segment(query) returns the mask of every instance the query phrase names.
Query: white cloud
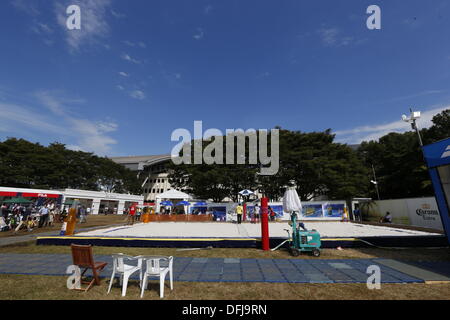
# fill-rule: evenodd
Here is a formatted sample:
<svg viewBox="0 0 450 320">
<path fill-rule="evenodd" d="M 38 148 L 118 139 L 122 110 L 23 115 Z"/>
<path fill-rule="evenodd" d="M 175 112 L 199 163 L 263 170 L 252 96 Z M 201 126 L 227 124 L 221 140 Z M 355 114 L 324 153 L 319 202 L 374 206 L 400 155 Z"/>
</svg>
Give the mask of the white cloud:
<svg viewBox="0 0 450 320">
<path fill-rule="evenodd" d="M 13 132 L 18 133 L 24 129 L 24 128 L 36 131 L 46 132 L 56 134 L 64 134 L 65 129 L 52 120 L 33 109 L 27 108 L 16 104 L 4 103 L 0 103 L 0 130 L 7 132 Z"/>
<path fill-rule="evenodd" d="M 111 4 L 111 0 L 70 0 L 63 3 L 60 1 L 55 1 L 55 10 L 58 23 L 65 30 L 66 36 L 66 40 L 69 46 L 71 52 L 75 52 L 79 51 L 81 46 L 85 44 L 93 45 L 99 43 L 100 40 L 108 36 L 110 29 L 106 15 Z M 68 30 L 66 26 L 67 15 L 66 14 L 66 7 L 71 4 L 75 4 L 80 6 L 81 12 L 81 30 Z"/>
<path fill-rule="evenodd" d="M 79 134 L 79 148 L 80 148 L 89 152 L 94 152 L 98 154 L 105 154 L 109 152 L 111 148 L 111 145 L 118 143 L 116 140 L 106 134 L 117 130 L 117 125 L 112 123 L 106 124 L 101 122 L 97 123 L 89 120 L 83 119 L 78 119 L 72 118 L 68 121 L 72 123 L 74 132 Z"/>
<path fill-rule="evenodd" d="M 37 99 L 46 107 L 51 111 L 56 114 L 59 115 L 64 115 L 65 111 L 62 105 L 62 102 L 55 98 L 53 94 L 52 94 L 48 91 L 39 91 L 34 94 Z"/>
<path fill-rule="evenodd" d="M 40 108 L 44 107 L 51 112 L 44 112 L 35 107 L 6 103 L 0 103 L 0 131 L 22 135 L 27 131 L 36 132 L 57 137 L 63 144 L 68 138 L 70 142 L 76 142 L 70 144 L 72 149 L 82 150 L 95 153 L 101 155 L 105 155 L 111 150 L 111 146 L 118 142 L 109 134 L 118 130 L 118 125 L 112 121 L 95 121 L 72 115 L 67 104 L 78 103 L 84 103 L 84 100 L 78 99 L 73 99 L 65 97 L 62 92 L 52 91 L 38 91 L 32 95 L 38 100 Z"/>
<path fill-rule="evenodd" d="M 34 1 L 20 0 L 15 0 L 11 1 L 11 3 L 15 8 L 19 10 L 27 13 L 32 16 L 36 16 L 40 15 L 40 12 L 36 6 L 36 4 Z"/>
<path fill-rule="evenodd" d="M 136 47 L 145 48 L 147 47 L 145 43 L 141 41 L 135 43 L 135 42 L 130 41 L 126 40 L 127 41 L 123 41 L 123 43 L 130 47 Z"/>
<path fill-rule="evenodd" d="M 121 57 L 123 60 L 131 62 L 135 64 L 141 64 L 141 61 L 138 60 L 133 58 L 129 55 L 124 53 Z"/>
<path fill-rule="evenodd" d="M 197 40 L 201 40 L 204 36 L 204 32 L 202 28 L 197 28 L 197 33 L 192 37 Z"/>
<path fill-rule="evenodd" d="M 382 102 L 393 102 L 407 100 L 418 97 L 430 95 L 437 94 L 445 92 L 444 90 L 427 90 L 414 94 L 397 97 L 384 101 Z"/>
<path fill-rule="evenodd" d="M 266 71 L 264 72 L 263 72 L 258 75 L 257 76 L 258 80 L 259 79 L 267 78 L 271 76 L 271 73 Z"/>
<path fill-rule="evenodd" d="M 366 141 L 376 140 L 389 133 L 394 132 L 401 133 L 412 130 L 410 124 L 401 120 L 399 115 L 399 119 L 394 121 L 382 124 L 362 126 L 351 129 L 336 131 L 337 141 L 352 144 L 357 144 Z M 430 110 L 425 111 L 421 113 L 421 118 L 417 122 L 419 128 L 429 128 L 432 124 L 432 118 L 437 114 L 445 110 L 450 108 L 450 106 L 442 106 L 440 107 L 436 107 Z"/>
<path fill-rule="evenodd" d="M 81 151 L 85 152 L 85 150 L 83 150 L 80 146 L 76 145 L 66 145 L 66 149 L 68 149 L 74 151 Z"/>
<path fill-rule="evenodd" d="M 204 14 L 208 15 L 212 12 L 213 8 L 213 7 L 212 5 L 208 5 L 204 7 Z"/>
<path fill-rule="evenodd" d="M 119 72 L 119 76 L 120 75 L 124 77 L 129 77 L 129 74 L 125 72 Z"/>
<path fill-rule="evenodd" d="M 332 27 L 328 28 L 322 28 L 318 30 L 317 31 L 320 37 L 323 44 L 328 47 L 335 47 L 346 46 L 351 44 L 355 41 L 354 37 L 341 35 L 343 34 L 342 33 L 339 28 L 335 27 Z"/>
<path fill-rule="evenodd" d="M 126 15 L 113 10 L 111 10 L 111 13 L 115 18 L 120 19 L 126 18 Z"/>
<path fill-rule="evenodd" d="M 144 100 L 146 97 L 145 93 L 143 91 L 139 90 L 133 90 L 135 91 L 131 91 L 130 94 L 131 97 L 138 100 Z"/>
<path fill-rule="evenodd" d="M 36 22 L 31 28 L 32 31 L 37 34 L 41 35 L 45 35 L 52 34 L 54 31 L 49 25 L 44 23 L 38 22 Z"/>
<path fill-rule="evenodd" d="M 125 89 L 122 85 L 117 85 L 116 88 L 122 91 Z"/>
</svg>

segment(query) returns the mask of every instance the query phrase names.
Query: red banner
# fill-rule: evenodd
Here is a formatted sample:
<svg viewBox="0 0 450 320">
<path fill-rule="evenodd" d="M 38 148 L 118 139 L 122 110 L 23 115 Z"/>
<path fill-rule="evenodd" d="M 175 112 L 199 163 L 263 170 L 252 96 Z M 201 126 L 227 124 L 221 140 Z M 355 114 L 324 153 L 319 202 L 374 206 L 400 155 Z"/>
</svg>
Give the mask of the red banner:
<svg viewBox="0 0 450 320">
<path fill-rule="evenodd" d="M 0 191 L 0 196 L 10 197 L 14 197 L 17 196 L 17 192 L 4 192 Z"/>
<path fill-rule="evenodd" d="M 57 198 L 60 196 L 56 194 L 38 193 L 23 193 L 22 196 L 26 198 Z"/>
</svg>

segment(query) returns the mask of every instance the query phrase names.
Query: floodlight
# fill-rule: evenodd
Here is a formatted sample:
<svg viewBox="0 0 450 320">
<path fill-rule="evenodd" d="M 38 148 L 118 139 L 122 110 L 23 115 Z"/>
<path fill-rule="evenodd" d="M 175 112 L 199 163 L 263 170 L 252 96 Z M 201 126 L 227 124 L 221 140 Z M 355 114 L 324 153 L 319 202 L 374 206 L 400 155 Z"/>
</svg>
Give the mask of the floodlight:
<svg viewBox="0 0 450 320">
<path fill-rule="evenodd" d="M 415 111 L 411 113 L 411 119 L 417 120 L 418 119 L 421 117 L 421 112 L 419 111 Z"/>
</svg>

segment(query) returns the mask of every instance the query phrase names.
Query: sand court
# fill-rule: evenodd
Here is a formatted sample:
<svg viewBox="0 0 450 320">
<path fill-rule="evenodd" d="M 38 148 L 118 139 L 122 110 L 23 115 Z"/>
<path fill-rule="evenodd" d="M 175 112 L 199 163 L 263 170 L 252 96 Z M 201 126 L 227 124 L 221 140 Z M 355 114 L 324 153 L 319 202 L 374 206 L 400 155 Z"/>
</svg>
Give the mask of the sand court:
<svg viewBox="0 0 450 320">
<path fill-rule="evenodd" d="M 260 224 L 243 223 L 241 224 L 212 222 L 208 223 L 157 222 L 159 223 L 139 223 L 132 226 L 118 226 L 86 232 L 77 233 L 77 236 L 96 237 L 129 237 L 156 238 L 160 237 L 203 238 L 212 238 L 216 237 L 225 238 L 261 238 L 261 228 Z M 345 237 L 352 237 L 357 238 L 361 237 L 420 236 L 440 235 L 437 233 L 432 233 L 420 231 L 381 226 L 375 226 L 344 222 L 305 222 L 306 229 L 314 229 L 318 230 L 322 238 Z M 287 237 L 287 233 L 284 229 L 291 229 L 287 222 L 269 223 L 269 236 L 278 238 L 283 237 Z"/>
</svg>

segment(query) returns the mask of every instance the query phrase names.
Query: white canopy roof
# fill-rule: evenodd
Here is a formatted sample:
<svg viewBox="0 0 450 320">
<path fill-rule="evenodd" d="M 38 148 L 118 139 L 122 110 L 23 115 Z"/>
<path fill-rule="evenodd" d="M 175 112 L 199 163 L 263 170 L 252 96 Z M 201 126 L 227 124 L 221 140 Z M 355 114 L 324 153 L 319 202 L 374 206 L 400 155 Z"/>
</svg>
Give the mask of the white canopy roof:
<svg viewBox="0 0 450 320">
<path fill-rule="evenodd" d="M 157 201 L 158 200 L 163 199 L 178 199 L 187 200 L 192 198 L 189 194 L 173 189 L 172 189 L 156 196 Z"/>
</svg>

